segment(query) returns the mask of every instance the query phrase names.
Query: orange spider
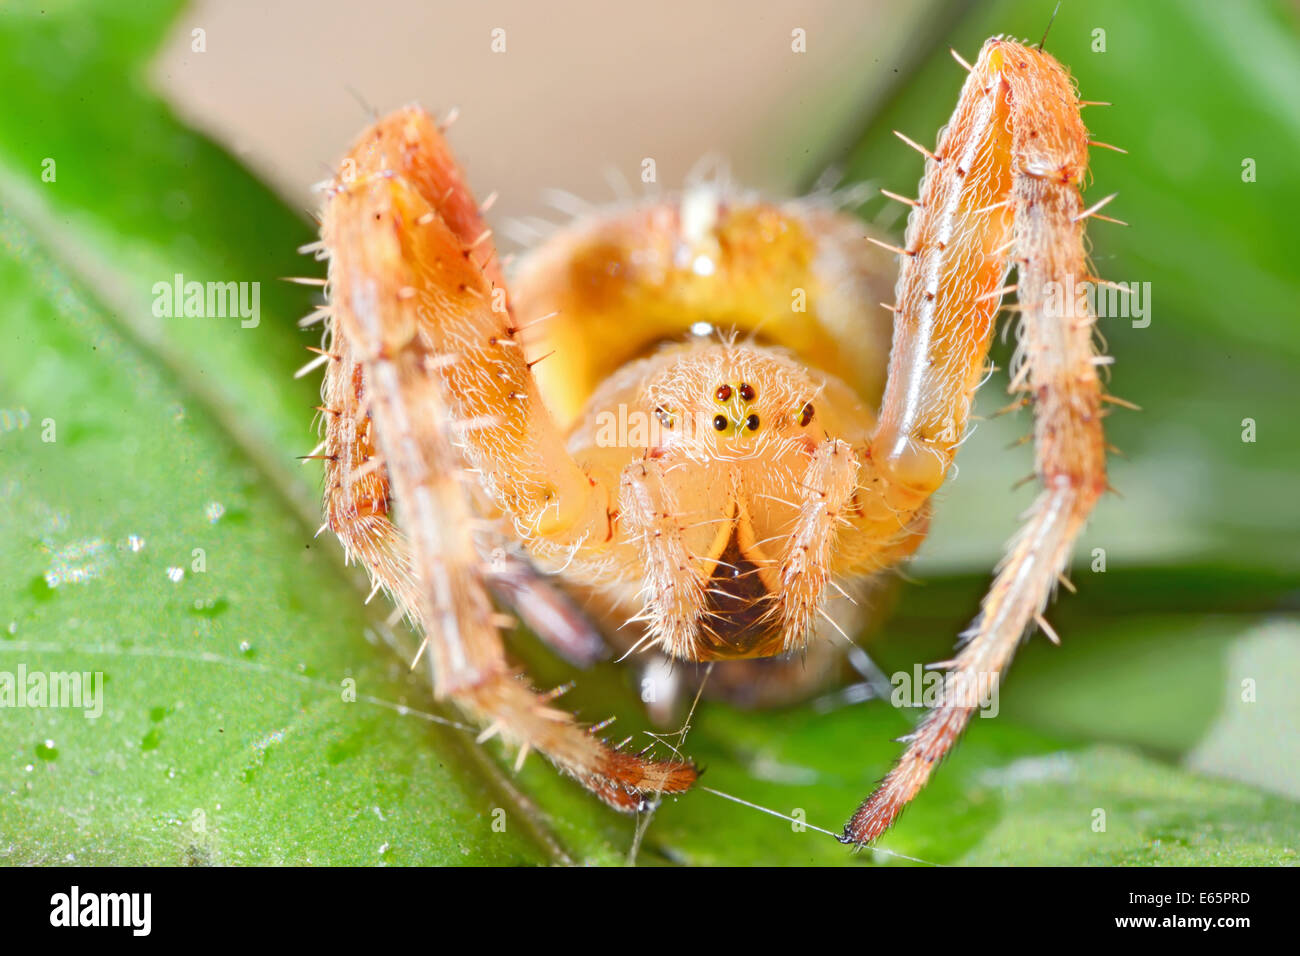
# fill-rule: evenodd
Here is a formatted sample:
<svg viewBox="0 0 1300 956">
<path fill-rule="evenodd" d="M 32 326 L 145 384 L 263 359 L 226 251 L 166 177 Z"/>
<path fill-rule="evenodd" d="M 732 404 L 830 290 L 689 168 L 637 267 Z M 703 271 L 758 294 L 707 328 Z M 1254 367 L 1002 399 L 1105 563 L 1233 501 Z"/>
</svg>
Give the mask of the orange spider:
<svg viewBox="0 0 1300 956">
<path fill-rule="evenodd" d="M 622 648 L 685 661 L 721 661 L 722 690 L 749 703 L 794 697 L 831 671 L 830 630 L 852 632 L 864 623 L 847 592 L 912 554 L 926 535 L 931 505 L 963 437 L 1004 293 L 1017 290 L 1021 332 L 1009 388 L 1034 406 L 1039 495 L 949 668 L 942 699 L 910 737 L 903 757 L 847 824 L 842 840 L 861 845 L 877 838 L 925 783 L 978 707 L 978 688 L 998 680 L 1033 623 L 1055 638 L 1041 615 L 1087 516 L 1107 486 L 1094 317 L 1055 284 L 1090 282 L 1083 242 L 1086 210 L 1080 195 L 1090 143 L 1070 76 L 1043 50 L 992 38 L 970 71 L 954 115 L 927 161 L 902 248 L 880 248 L 861 223 L 814 199 L 772 203 L 700 186 L 677 199 L 616 208 L 575 222 L 531 252 L 507 285 L 479 209 L 436 123 L 417 107 L 396 111 L 364 133 L 328 190 L 321 232 L 329 259 L 324 512 L 347 551 L 422 629 L 437 693 L 525 752 L 534 748 L 618 810 L 637 811 L 656 795 L 687 791 L 697 776 L 691 763 L 622 753 L 536 691 L 507 663 L 489 590 L 505 595 L 542 636 L 562 648 L 583 634 L 571 610 L 530 567 L 551 574 L 587 604 L 603 631 Z M 879 307 L 893 253 L 901 260 L 891 320 Z"/>
</svg>

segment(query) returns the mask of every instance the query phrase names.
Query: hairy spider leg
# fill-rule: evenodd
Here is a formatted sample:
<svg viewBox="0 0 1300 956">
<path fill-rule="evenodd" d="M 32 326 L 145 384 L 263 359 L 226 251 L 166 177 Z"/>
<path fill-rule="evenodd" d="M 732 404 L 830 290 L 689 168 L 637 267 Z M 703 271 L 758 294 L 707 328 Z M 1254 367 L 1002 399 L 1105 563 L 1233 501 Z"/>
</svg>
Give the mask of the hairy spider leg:
<svg viewBox="0 0 1300 956">
<path fill-rule="evenodd" d="M 611 749 L 522 680 L 506 661 L 475 542 L 480 523 L 468 485 L 466 466 L 477 469 L 487 488 L 526 538 L 548 537 L 560 548 L 607 524 L 606 502 L 599 488 L 572 462 L 541 407 L 527 365 L 509 341 L 514 328 L 489 239 L 467 188 L 431 116 L 410 107 L 372 126 L 345 162 L 323 209 L 322 236 L 330 255 L 332 356 L 324 394 L 342 400 L 327 419 L 327 516 L 346 548 L 364 560 L 372 575 L 423 628 L 439 698 L 449 698 L 486 726 L 482 740 L 498 733 L 523 749 L 536 749 L 614 807 L 630 812 L 646 805 L 647 795 L 684 791 L 696 777 L 694 768 L 682 761 L 659 762 Z M 393 500 L 400 511 L 400 535 L 388 516 Z"/>
<path fill-rule="evenodd" d="M 1015 264 L 1021 325 L 1010 390 L 1029 394 L 1035 408 L 1036 472 L 1042 487 L 954 659 L 948 662 L 944 697 L 908 738 L 904 755 L 846 825 L 843 841 L 863 845 L 879 837 L 920 789 L 965 728 L 989 682 L 999 680 L 1033 622 L 1055 637 L 1041 615 L 1092 507 L 1107 487 L 1098 366 L 1106 360 L 1094 349 L 1094 318 L 1074 296 L 1059 291 L 1088 280 L 1080 186 L 1086 174 L 1088 138 L 1073 81 L 1052 56 L 1006 39 L 987 41 L 964 86 L 956 111 L 927 161 L 918 206 L 910 216 L 897 290 L 897 315 L 888 382 L 879 425 L 869 448 L 862 487 L 871 499 L 865 510 L 887 526 L 890 513 L 899 524 L 918 511 L 942 482 L 966 428 L 973 393 L 983 375 L 990 336 L 1009 267 Z"/>
</svg>

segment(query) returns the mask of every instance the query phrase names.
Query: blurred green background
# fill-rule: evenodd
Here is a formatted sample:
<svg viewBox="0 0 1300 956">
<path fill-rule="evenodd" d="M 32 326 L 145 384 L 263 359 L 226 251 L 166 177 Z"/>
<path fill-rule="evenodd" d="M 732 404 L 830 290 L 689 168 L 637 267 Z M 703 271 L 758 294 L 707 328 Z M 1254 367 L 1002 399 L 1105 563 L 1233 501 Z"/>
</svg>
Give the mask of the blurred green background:
<svg viewBox="0 0 1300 956">
<path fill-rule="evenodd" d="M 12 863 L 374 863 L 619 862 L 627 858 L 635 823 L 606 810 L 534 757 L 518 775 L 494 744 L 480 750 L 405 669 L 411 638 L 388 629 L 332 541 L 314 537 L 319 474 L 292 461 L 309 450 L 317 381 L 289 378 L 319 334 L 295 328 L 312 292 L 275 279 L 321 271 L 293 250 L 313 237 L 299 194 L 285 201 L 220 144 L 179 118 L 153 57 L 190 33 L 182 3 L 0 3 L 0 13 L 0 375 L 0 670 L 103 671 L 105 714 L 92 722 L 76 711 L 0 709 L 0 861 Z M 898 864 L 901 854 L 936 863 L 1294 863 L 1300 831 L 1300 513 L 1297 480 L 1300 277 L 1293 265 L 1300 143 L 1300 47 L 1295 6 L 1286 3 L 1120 2 L 1064 3 L 1046 45 L 1077 77 L 1083 97 L 1115 104 L 1086 111 L 1093 134 L 1130 152 L 1095 151 L 1089 199 L 1120 193 L 1108 211 L 1133 225 L 1094 225 L 1093 256 L 1101 276 L 1151 284 L 1151 325 L 1106 320 L 1114 393 L 1143 407 L 1108 419 L 1114 486 L 1081 542 L 1074 583 L 1048 614 L 1065 643 L 1029 642 L 1003 688 L 1001 717 L 977 724 L 877 852 L 852 854 L 831 839 L 700 790 L 663 806 L 646 831 L 640 862 Z M 747 139 L 772 144 L 753 174 L 779 166 L 791 185 L 810 186 L 824 167 L 909 195 L 921 173 L 918 158 L 889 133 L 896 128 L 927 144 L 952 109 L 963 75 L 947 48 L 972 59 L 989 34 L 1039 38 L 1054 3 L 933 3 L 903 22 L 881 8 L 876 52 L 833 64 L 845 81 L 748 120 Z M 888 766 L 915 714 L 829 695 L 811 706 L 758 716 L 704 704 L 687 743 L 711 788 L 835 831 Z M 870 650 L 888 672 L 944 657 L 973 612 L 1032 488 L 1010 489 L 1032 466 L 1028 448 L 1006 449 L 1029 425 L 1024 414 L 981 422 L 938 506 L 934 532 Z M 261 282 L 261 324 L 153 317 L 151 286 L 179 272 L 190 278 Z M 588 720 L 619 713 L 625 734 L 644 732 L 629 672 L 602 665 L 566 699 Z M 521 634 L 511 644 L 546 686 L 574 676 Z M 861 214 L 901 233 L 900 210 L 873 198 Z M 635 125 L 672 127 L 675 113 L 630 110 Z M 1004 405 L 1002 375 L 980 394 L 980 412 Z M 595 6 L 566 6 L 573 31 L 589 29 Z M 789 21 L 768 14 L 770 36 L 788 38 Z M 691 35 L 687 6 L 663 13 Z M 461 40 L 431 35 L 420 56 Z M 808 56 L 837 21 L 827 11 Z M 350 103 L 344 128 L 359 129 L 364 116 Z M 605 43 L 635 45 L 632 32 L 605 36 Z M 344 679 L 356 681 L 357 701 L 341 699 Z M 1091 571 L 1096 548 L 1106 551 L 1105 573 Z M 546 111 L 552 104 L 522 100 L 521 112 Z"/>
</svg>

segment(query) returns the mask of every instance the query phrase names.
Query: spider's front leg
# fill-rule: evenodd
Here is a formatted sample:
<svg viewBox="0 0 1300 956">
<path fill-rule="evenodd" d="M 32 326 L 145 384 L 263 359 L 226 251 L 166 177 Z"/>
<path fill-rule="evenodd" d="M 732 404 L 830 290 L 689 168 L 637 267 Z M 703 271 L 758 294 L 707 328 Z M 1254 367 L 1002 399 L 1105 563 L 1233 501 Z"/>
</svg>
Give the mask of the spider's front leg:
<svg viewBox="0 0 1300 956">
<path fill-rule="evenodd" d="M 840 527 L 850 523 L 846 515 L 857 486 L 860 464 L 848 443 L 832 438 L 823 442 L 813 455 L 802 481 L 799 517 L 790 537 L 780 570 L 783 599 L 779 605 L 786 652 L 800 651 L 815 622 L 814 617 L 821 608 L 824 592 L 833 579 L 835 545 Z"/>
<path fill-rule="evenodd" d="M 637 810 L 648 795 L 685 790 L 696 773 L 686 762 L 659 763 L 612 750 L 523 682 L 507 662 L 484 579 L 476 532 L 483 524 L 468 483 L 471 471 L 537 553 L 565 552 L 608 533 L 608 493 L 575 465 L 543 408 L 519 344 L 489 234 L 434 121 L 420 109 L 398 111 L 369 130 L 346 161 L 323 210 L 322 236 L 330 257 L 331 363 L 327 374 L 326 511 L 331 528 L 423 630 L 439 698 L 450 698 L 486 726 L 483 738 L 499 733 L 524 750 L 535 748 L 619 810 Z M 389 516 L 393 501 L 400 512 L 400 532 Z"/>
<path fill-rule="evenodd" d="M 950 662 L 942 702 L 924 717 L 898 763 L 847 824 L 843 840 L 860 845 L 878 837 L 919 790 L 964 729 L 983 696 L 1001 678 L 1023 636 L 1035 622 L 1054 638 L 1041 613 L 1070 557 L 1074 541 L 1107 484 L 1101 418 L 1102 391 L 1093 344 L 1094 320 L 1074 291 L 1089 279 L 1083 243 L 1084 209 L 1079 189 L 1086 172 L 1088 139 L 1072 80 L 1050 55 L 1015 42 L 987 41 L 965 84 L 957 109 L 928 160 L 918 204 L 910 219 L 900 273 L 890 373 L 880 423 L 867 454 L 867 510 L 896 515 L 897 528 L 924 509 L 927 498 L 940 486 L 966 428 L 973 393 L 982 376 L 993 325 L 1009 266 L 1016 265 L 1021 327 L 1010 389 L 1027 393 L 1035 408 L 1036 472 L 1043 486 L 954 659 Z"/>
<path fill-rule="evenodd" d="M 664 467 L 658 460 L 648 459 L 629 463 L 621 476 L 620 517 L 629 537 L 640 539 L 644 564 L 644 590 L 658 599 L 646 603 L 650 616 L 646 621 L 650 632 L 658 635 L 662 647 L 674 658 L 688 658 L 700 622 L 705 613 L 705 577 L 698 572 L 698 560 L 688 547 L 678 520 L 679 508 L 664 477 Z"/>
</svg>

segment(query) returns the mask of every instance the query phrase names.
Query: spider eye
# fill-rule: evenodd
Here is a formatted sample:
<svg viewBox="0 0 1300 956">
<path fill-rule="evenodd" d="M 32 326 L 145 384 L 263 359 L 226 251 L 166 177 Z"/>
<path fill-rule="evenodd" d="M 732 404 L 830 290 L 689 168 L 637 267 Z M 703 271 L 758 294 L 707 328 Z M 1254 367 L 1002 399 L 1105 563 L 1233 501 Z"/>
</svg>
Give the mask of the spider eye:
<svg viewBox="0 0 1300 956">
<path fill-rule="evenodd" d="M 715 394 L 715 399 L 720 402 L 724 402 L 730 399 L 733 391 L 729 385 L 724 384 L 717 387 Z"/>
<path fill-rule="evenodd" d="M 742 382 L 739 387 L 739 394 L 742 400 L 746 402 L 749 402 L 753 400 L 756 394 L 754 388 L 750 385 Z"/>
<path fill-rule="evenodd" d="M 713 423 L 715 430 L 720 431 L 726 430 L 728 423 L 727 419 L 723 414 L 718 414 L 713 418 Z"/>
<path fill-rule="evenodd" d="M 756 431 L 759 427 L 760 422 L 759 417 L 755 414 L 750 414 L 746 420 L 746 426 L 751 431 Z"/>
<path fill-rule="evenodd" d="M 656 406 L 655 413 L 657 418 L 661 425 L 667 428 L 672 428 L 674 424 L 675 420 L 673 415 L 660 406 Z"/>
<path fill-rule="evenodd" d="M 811 403 L 806 403 L 801 411 L 799 419 L 799 425 L 804 428 L 812 421 L 815 412 L 814 407 Z"/>
</svg>

